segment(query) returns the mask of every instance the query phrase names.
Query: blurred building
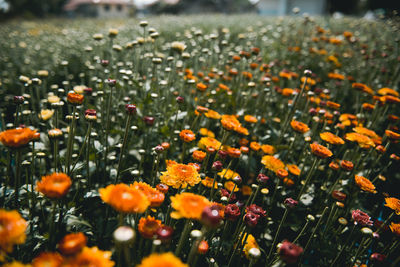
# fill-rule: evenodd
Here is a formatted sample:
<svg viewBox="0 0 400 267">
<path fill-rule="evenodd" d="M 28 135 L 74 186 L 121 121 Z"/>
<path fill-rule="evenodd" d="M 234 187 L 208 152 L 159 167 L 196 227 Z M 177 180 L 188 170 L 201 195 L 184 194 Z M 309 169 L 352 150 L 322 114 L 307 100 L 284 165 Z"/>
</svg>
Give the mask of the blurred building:
<svg viewBox="0 0 400 267">
<path fill-rule="evenodd" d="M 311 15 L 322 15 L 326 13 L 327 4 L 327 0 L 259 0 L 258 5 L 259 13 L 263 15 L 288 15 L 292 14 L 292 10 L 296 7 L 300 9 L 300 13 L 307 13 Z"/>
<path fill-rule="evenodd" d="M 133 14 L 134 8 L 134 2 L 131 0 L 68 0 L 64 7 L 64 11 L 65 11 L 71 16 L 84 16 L 106 18 L 116 17 L 121 18 L 127 17 Z"/>
</svg>

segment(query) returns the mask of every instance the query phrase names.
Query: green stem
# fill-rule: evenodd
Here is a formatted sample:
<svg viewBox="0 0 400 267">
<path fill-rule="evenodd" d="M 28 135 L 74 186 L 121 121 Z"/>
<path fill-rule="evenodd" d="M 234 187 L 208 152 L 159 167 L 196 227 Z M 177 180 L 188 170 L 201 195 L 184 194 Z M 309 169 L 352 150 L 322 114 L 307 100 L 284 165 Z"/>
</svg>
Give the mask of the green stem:
<svg viewBox="0 0 400 267">
<path fill-rule="evenodd" d="M 125 150 L 128 138 L 129 132 L 129 128 L 132 117 L 131 113 L 130 115 L 129 113 L 126 122 L 125 129 L 122 146 L 121 148 L 120 155 L 118 162 L 117 173 L 116 177 L 115 184 L 118 183 L 121 170 L 121 166 L 123 157 Z"/>
<path fill-rule="evenodd" d="M 297 198 L 297 200 L 299 200 L 304 192 L 305 189 L 311 179 L 313 173 L 316 167 L 320 161 L 320 159 L 319 158 L 315 158 L 315 159 L 312 166 L 309 171 L 307 177 L 306 177 L 304 185 L 303 185 Z"/>
<path fill-rule="evenodd" d="M 76 119 L 76 114 L 75 116 L 76 110 L 76 106 L 73 106 L 72 119 L 69 130 L 67 148 L 67 152 L 66 165 L 67 175 L 70 175 L 71 172 L 70 171 L 73 146 L 74 132 L 75 125 Z"/>
<path fill-rule="evenodd" d="M 289 210 L 290 209 L 286 208 L 281 221 L 279 225 L 276 233 L 272 244 L 266 260 L 267 263 L 272 255 L 272 251 L 273 252 L 276 246 L 277 242 L 282 226 L 285 221 L 288 214 Z"/>
<path fill-rule="evenodd" d="M 187 219 L 186 220 L 185 225 L 182 232 L 180 239 L 179 239 L 177 247 L 175 251 L 175 255 L 178 257 L 182 250 L 184 244 L 187 240 L 187 237 L 190 231 L 191 227 L 191 220 Z"/>
</svg>

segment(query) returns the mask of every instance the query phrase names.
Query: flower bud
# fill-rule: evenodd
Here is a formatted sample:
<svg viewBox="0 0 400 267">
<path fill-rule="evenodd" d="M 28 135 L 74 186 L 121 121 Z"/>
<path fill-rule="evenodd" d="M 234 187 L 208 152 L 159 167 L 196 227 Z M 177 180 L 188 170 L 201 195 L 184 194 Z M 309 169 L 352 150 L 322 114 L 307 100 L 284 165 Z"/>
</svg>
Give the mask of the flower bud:
<svg viewBox="0 0 400 267">
<path fill-rule="evenodd" d="M 247 226 L 251 227 L 255 227 L 257 224 L 260 217 L 260 216 L 250 211 L 251 212 L 247 212 L 244 217 L 244 220 Z"/>
<path fill-rule="evenodd" d="M 339 201 L 343 201 L 342 202 L 346 199 L 347 195 L 344 193 L 340 191 L 334 190 L 332 192 L 332 197 L 337 200 Z"/>
<path fill-rule="evenodd" d="M 202 255 L 206 254 L 209 248 L 209 245 L 207 241 L 205 240 L 203 240 L 199 243 L 197 251 L 200 254 L 204 254 Z"/>
<path fill-rule="evenodd" d="M 172 239 L 173 232 L 174 232 L 173 228 L 165 225 L 161 225 L 156 232 L 157 238 L 158 239 L 162 241 L 160 242 L 167 243 Z"/>
<path fill-rule="evenodd" d="M 153 117 L 148 116 L 144 116 L 143 118 L 143 122 L 144 121 L 146 125 L 151 126 L 154 124 L 155 118 Z"/>
<path fill-rule="evenodd" d="M 220 206 L 216 205 L 211 205 L 213 206 L 208 206 L 203 209 L 201 220 L 203 224 L 211 228 L 215 228 L 215 227 L 219 226 L 220 223 L 222 219 L 221 210 L 222 209 Z"/>
<path fill-rule="evenodd" d="M 19 105 L 24 103 L 24 98 L 25 100 L 24 96 L 14 96 L 13 100 L 14 104 Z"/>
<path fill-rule="evenodd" d="M 125 107 L 125 109 L 128 115 L 132 115 L 136 114 L 136 112 L 137 110 L 135 105 L 133 104 L 126 104 Z"/>
<path fill-rule="evenodd" d="M 183 104 L 184 102 L 184 97 L 180 96 L 177 96 L 176 98 L 176 102 L 179 104 Z"/>
<path fill-rule="evenodd" d="M 298 205 L 298 201 L 295 200 L 291 198 L 286 198 L 284 201 L 284 205 L 288 208 L 293 208 L 297 206 Z"/>
<path fill-rule="evenodd" d="M 212 165 L 212 169 L 215 171 L 221 171 L 223 167 L 223 163 L 222 165 L 221 161 L 215 161 Z"/>
<path fill-rule="evenodd" d="M 278 252 L 278 253 L 283 261 L 288 264 L 292 264 L 296 263 L 299 257 L 303 252 L 303 248 L 292 243 L 286 240 L 284 240 L 279 247 Z"/>
<path fill-rule="evenodd" d="M 266 184 L 268 182 L 269 178 L 269 177 L 262 173 L 258 174 L 257 178 L 257 182 L 260 184 Z"/>
<path fill-rule="evenodd" d="M 229 204 L 225 206 L 224 214 L 226 219 L 230 220 L 231 221 L 236 221 L 240 215 L 240 209 L 237 205 L 233 204 Z"/>
</svg>

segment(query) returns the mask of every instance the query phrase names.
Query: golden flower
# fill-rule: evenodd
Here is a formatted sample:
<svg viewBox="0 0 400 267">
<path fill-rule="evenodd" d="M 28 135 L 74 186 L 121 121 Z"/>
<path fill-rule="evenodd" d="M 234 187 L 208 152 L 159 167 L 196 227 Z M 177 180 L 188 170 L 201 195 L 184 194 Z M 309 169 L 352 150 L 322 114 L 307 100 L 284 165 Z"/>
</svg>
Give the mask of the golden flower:
<svg viewBox="0 0 400 267">
<path fill-rule="evenodd" d="M 250 258 L 249 255 L 249 253 L 250 249 L 255 248 L 259 248 L 259 246 L 255 239 L 253 235 L 249 234 L 247 238 L 246 242 L 243 248 L 243 251 L 248 259 Z M 241 242 L 244 243 L 244 236 Z"/>
<path fill-rule="evenodd" d="M 46 121 L 48 120 L 53 116 L 54 112 L 54 110 L 44 109 L 40 111 L 40 114 L 38 114 L 39 119 L 44 120 L 42 121 Z"/>
<path fill-rule="evenodd" d="M 290 124 L 293 129 L 294 130 L 300 133 L 305 133 L 310 130 L 308 126 L 305 124 L 301 122 L 294 120 L 292 120 Z"/>
<path fill-rule="evenodd" d="M 211 205 L 211 203 L 208 199 L 203 196 L 191 193 L 186 192 L 179 194 L 171 197 L 171 206 L 176 210 L 171 213 L 171 217 L 175 219 L 185 218 L 190 219 L 197 219 L 197 220 L 201 219 L 202 211 L 203 213 L 204 208 Z"/>
<path fill-rule="evenodd" d="M 249 132 L 247 128 L 240 126 L 236 128 L 235 131 L 240 134 L 248 136 L 246 135 L 249 135 Z"/>
<path fill-rule="evenodd" d="M 247 185 L 243 185 L 241 188 L 241 192 L 243 196 L 250 196 L 252 193 L 252 189 L 251 187 Z"/>
<path fill-rule="evenodd" d="M 215 138 L 215 134 L 211 131 L 206 128 L 201 128 L 199 131 L 200 135 L 209 137 L 214 138 Z"/>
<path fill-rule="evenodd" d="M 221 117 L 221 115 L 217 112 L 213 110 L 209 109 L 208 110 L 204 115 L 208 118 L 219 120 Z"/>
<path fill-rule="evenodd" d="M 150 202 L 150 207 L 159 207 L 163 202 L 165 198 L 165 197 L 164 193 L 161 192 L 155 188 L 151 187 L 149 184 L 142 182 L 134 182 L 132 186 L 132 187 L 141 191 L 144 193 Z"/>
<path fill-rule="evenodd" d="M 82 249 L 86 246 L 87 240 L 86 236 L 81 232 L 77 232 L 79 233 L 73 233 L 65 235 L 62 240 L 58 243 L 58 250 L 64 255 L 71 255 L 79 253 Z"/>
<path fill-rule="evenodd" d="M 286 166 L 289 172 L 294 175 L 297 176 L 299 176 L 301 172 L 300 168 L 296 165 L 292 164 L 290 164 Z"/>
<path fill-rule="evenodd" d="M 84 96 L 80 94 L 73 92 L 75 93 L 68 93 L 67 98 L 68 102 L 72 104 L 79 105 L 83 104 Z"/>
<path fill-rule="evenodd" d="M 320 145 L 316 143 L 311 143 L 310 146 L 312 153 L 317 156 L 323 158 L 327 158 L 332 156 L 332 152 L 327 148 L 324 146 Z"/>
<path fill-rule="evenodd" d="M 63 262 L 63 258 L 59 253 L 55 252 L 43 252 L 37 257 L 33 259 L 32 263 L 33 267 L 61 267 Z"/>
<path fill-rule="evenodd" d="M 143 259 L 141 263 L 136 267 L 188 267 L 190 266 L 184 263 L 177 257 L 172 253 L 171 252 L 167 252 L 167 253 L 160 254 L 156 254 L 154 253 L 147 257 Z"/>
<path fill-rule="evenodd" d="M 328 78 L 332 79 L 343 80 L 345 79 L 345 76 L 341 74 L 337 73 L 328 73 Z"/>
<path fill-rule="evenodd" d="M 148 239 L 152 239 L 155 234 L 157 231 L 162 225 L 161 221 L 160 220 L 156 220 L 155 218 L 151 216 L 147 216 L 146 218 L 142 217 L 139 221 L 138 228 L 139 233 L 145 238 Z"/>
<path fill-rule="evenodd" d="M 105 188 L 100 188 L 99 191 L 101 199 L 106 203 L 110 205 L 119 212 L 128 213 L 142 213 L 146 211 L 150 204 L 150 201 L 147 197 L 142 191 L 131 186 L 126 185 L 121 183 L 116 185 L 109 185 Z"/>
<path fill-rule="evenodd" d="M 195 150 L 192 154 L 192 158 L 197 161 L 202 162 L 205 158 L 207 154 L 204 152 L 200 150 Z"/>
<path fill-rule="evenodd" d="M 358 126 L 359 127 L 354 127 L 353 130 L 354 132 L 370 137 L 373 141 L 376 140 L 381 140 L 382 138 L 378 135 L 377 135 L 375 131 L 369 129 L 364 127 Z"/>
<path fill-rule="evenodd" d="M 389 198 L 385 198 L 386 204 L 384 205 L 390 208 L 395 211 L 396 214 L 399 215 L 400 215 L 400 199 L 399 199 L 392 197 L 387 197 Z"/>
<path fill-rule="evenodd" d="M 222 115 L 221 119 L 221 123 L 224 128 L 225 129 L 229 131 L 231 130 L 235 130 L 241 126 L 240 122 L 237 119 L 235 115 Z"/>
<path fill-rule="evenodd" d="M 382 88 L 380 89 L 376 92 L 380 95 L 391 95 L 397 97 L 399 97 L 399 93 L 396 91 L 390 88 Z"/>
<path fill-rule="evenodd" d="M 188 143 L 194 140 L 195 140 L 196 137 L 194 133 L 190 130 L 182 130 L 179 135 L 181 140 Z"/>
<path fill-rule="evenodd" d="M 266 168 L 274 172 L 278 171 L 277 170 L 285 168 L 285 164 L 282 161 L 275 157 L 270 155 L 265 155 L 267 156 L 263 156 L 261 162 L 265 167 Z"/>
<path fill-rule="evenodd" d="M 46 197 L 51 198 L 61 198 L 67 194 L 72 184 L 71 178 L 66 174 L 64 173 L 52 173 L 52 174 L 45 176 L 42 177 L 41 181 L 38 181 L 37 184 L 36 190 L 39 192 L 43 193 Z"/>
<path fill-rule="evenodd" d="M 249 123 L 257 123 L 257 121 L 258 121 L 256 117 L 249 115 L 245 115 L 244 118 L 245 121 Z"/>
<path fill-rule="evenodd" d="M 228 190 L 230 193 L 234 188 L 234 192 L 240 191 L 239 190 L 239 188 L 234 186 L 237 185 L 234 182 L 230 181 L 226 181 L 224 184 L 224 188 Z"/>
<path fill-rule="evenodd" d="M 237 176 L 241 177 L 240 176 L 240 175 L 232 170 L 230 169 L 224 169 L 218 173 L 217 174 L 222 178 L 228 179 L 232 179 Z"/>
<path fill-rule="evenodd" d="M 264 153 L 270 155 L 272 155 L 276 153 L 276 150 L 274 146 L 265 144 L 263 145 L 261 145 L 261 149 L 263 152 Z"/>
<path fill-rule="evenodd" d="M 374 93 L 373 89 L 372 89 L 366 85 L 361 83 L 352 83 L 352 88 L 360 90 L 371 95 L 374 95 Z"/>
<path fill-rule="evenodd" d="M 78 94 L 83 94 L 85 90 L 87 87 L 84 85 L 77 85 L 73 87 L 73 91 Z"/>
<path fill-rule="evenodd" d="M 215 150 L 219 150 L 219 149 L 221 146 L 221 141 L 220 143 L 217 139 L 210 137 L 203 137 L 199 140 L 198 145 L 198 146 L 200 149 L 207 150 L 207 148 L 211 147 L 212 148 Z"/>
<path fill-rule="evenodd" d="M 77 255 L 75 257 L 68 260 L 65 265 L 67 267 L 80 267 L 84 266 L 97 267 L 113 267 L 115 264 L 111 259 L 112 254 L 111 251 L 103 251 L 99 249 L 97 248 L 99 247 L 84 247 L 82 251 Z"/>
<path fill-rule="evenodd" d="M 162 172 L 162 176 L 160 178 L 161 182 L 169 186 L 171 186 L 177 189 L 182 188 L 186 188 L 188 185 L 193 186 L 197 184 L 201 181 L 200 175 L 194 166 L 190 165 L 180 164 L 176 163 L 167 165 L 167 170 L 164 172 Z"/>
<path fill-rule="evenodd" d="M 217 182 L 214 183 L 214 179 L 207 176 L 200 182 L 206 187 L 211 188 L 212 188 L 213 183 L 214 184 L 214 188 L 217 189 L 218 187 Z"/>
<path fill-rule="evenodd" d="M 36 138 L 36 134 L 37 132 L 36 130 L 32 130 L 29 128 L 18 128 L 14 129 L 6 130 L 0 133 L 0 141 L 4 146 L 16 148 L 25 145 L 31 141 L 31 140 Z"/>
<path fill-rule="evenodd" d="M 49 103 L 53 104 L 54 103 L 59 103 L 61 99 L 57 96 L 55 95 L 49 95 L 47 99 Z"/>
<path fill-rule="evenodd" d="M 390 227 L 391 231 L 398 236 L 400 236 L 400 223 L 397 224 L 392 222 L 389 227 Z"/>
<path fill-rule="evenodd" d="M 385 130 L 385 133 L 390 139 L 395 140 L 399 140 L 400 138 L 400 134 L 390 130 Z"/>
<path fill-rule="evenodd" d="M 375 186 L 373 185 L 371 181 L 366 178 L 362 176 L 355 175 L 355 180 L 356 184 L 360 187 L 361 190 L 372 193 L 377 193 L 376 189 L 375 191 Z"/>
<path fill-rule="evenodd" d="M 261 145 L 257 142 L 251 142 L 250 144 L 250 148 L 255 151 L 259 151 L 261 149 Z"/>
<path fill-rule="evenodd" d="M 326 142 L 335 145 L 340 145 L 345 143 L 343 139 L 334 134 L 330 132 L 322 132 L 324 133 L 320 133 L 320 138 Z"/>
<path fill-rule="evenodd" d="M 357 142 L 360 147 L 365 148 L 375 147 L 375 144 L 368 136 L 354 132 L 350 133 L 348 133 L 345 135 L 345 139 L 349 141 L 356 142 Z"/>
<path fill-rule="evenodd" d="M 25 232 L 28 224 L 21 216 L 16 210 L 11 211 L 7 211 L 3 209 L 0 209 L 0 260 L 5 253 L 11 253 L 14 245 L 22 244 L 25 242 L 26 236 Z"/>
</svg>

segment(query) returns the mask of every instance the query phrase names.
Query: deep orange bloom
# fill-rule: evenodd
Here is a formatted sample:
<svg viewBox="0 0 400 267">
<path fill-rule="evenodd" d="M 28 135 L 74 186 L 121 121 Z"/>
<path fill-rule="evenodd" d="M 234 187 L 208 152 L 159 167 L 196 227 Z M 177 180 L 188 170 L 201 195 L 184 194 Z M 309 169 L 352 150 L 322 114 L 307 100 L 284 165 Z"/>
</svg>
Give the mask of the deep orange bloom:
<svg viewBox="0 0 400 267">
<path fill-rule="evenodd" d="M 205 240 L 203 240 L 199 243 L 197 251 L 200 254 L 206 254 L 209 248 L 209 245 L 207 241 Z"/>
<path fill-rule="evenodd" d="M 294 131 L 295 130 L 297 132 L 301 133 L 305 133 L 309 131 L 310 130 L 308 126 L 305 124 L 301 122 L 294 120 L 292 120 L 290 124 Z"/>
<path fill-rule="evenodd" d="M 25 232 L 28 224 L 21 216 L 16 210 L 11 211 L 7 211 L 3 209 L 0 209 L 0 260 L 5 253 L 11 253 L 14 245 L 22 244 L 25 242 L 26 236 Z"/>
<path fill-rule="evenodd" d="M 61 267 L 63 262 L 63 258 L 59 253 L 55 252 L 43 252 L 37 257 L 33 259 L 32 264 L 33 267 Z"/>
<path fill-rule="evenodd" d="M 322 132 L 324 133 L 320 133 L 320 138 L 326 142 L 335 145 L 341 145 L 345 143 L 343 139 L 336 135 L 330 132 Z"/>
<path fill-rule="evenodd" d="M 211 205 L 211 203 L 208 199 L 203 196 L 191 193 L 186 192 L 179 194 L 171 197 L 171 206 L 176 210 L 171 213 L 171 217 L 175 219 L 185 218 L 188 219 L 197 219 L 197 220 L 201 219 L 202 211 L 203 213 L 204 208 Z"/>
<path fill-rule="evenodd" d="M 172 253 L 171 252 L 167 252 L 167 253 L 160 254 L 156 254 L 154 253 L 147 257 L 143 259 L 141 263 L 136 267 L 188 267 L 190 266 L 184 263 L 177 257 Z"/>
<path fill-rule="evenodd" d="M 58 243 L 58 250 L 64 255 L 71 255 L 75 254 L 79 252 L 86 246 L 87 240 L 86 236 L 81 232 L 77 232 L 79 233 L 73 233 L 65 235 L 63 239 Z"/>
<path fill-rule="evenodd" d="M 341 160 L 340 163 L 341 168 L 347 171 L 349 171 L 353 170 L 354 164 L 350 161 L 345 160 Z"/>
<path fill-rule="evenodd" d="M 374 93 L 373 89 L 372 89 L 366 85 L 361 83 L 352 83 L 352 88 L 359 90 L 360 90 L 371 95 L 374 95 Z"/>
<path fill-rule="evenodd" d="M 399 140 L 400 138 L 400 134 L 390 130 L 385 130 L 385 133 L 390 139 L 395 140 Z"/>
<path fill-rule="evenodd" d="M 196 139 L 196 137 L 194 133 L 190 130 L 182 130 L 179 135 L 181 140 L 188 143 Z"/>
<path fill-rule="evenodd" d="M 287 165 L 288 171 L 292 174 L 296 176 L 299 176 L 301 172 L 300 168 L 296 165 L 292 164 L 288 164 L 290 165 Z"/>
<path fill-rule="evenodd" d="M 35 138 L 35 136 L 37 132 L 36 130 L 32 130 L 29 128 L 18 128 L 14 129 L 6 130 L 0 133 L 0 141 L 4 146 L 16 148 L 25 145 Z"/>
<path fill-rule="evenodd" d="M 207 150 L 207 148 L 211 147 L 212 148 L 215 150 L 219 150 L 219 149 L 221 145 L 221 141 L 220 143 L 217 139 L 210 137 L 203 137 L 199 140 L 198 145 L 198 146 L 200 149 Z"/>
<path fill-rule="evenodd" d="M 282 179 L 287 177 L 288 176 L 288 172 L 284 169 L 279 169 L 275 172 L 278 177 Z"/>
<path fill-rule="evenodd" d="M 79 105 L 81 105 L 82 104 L 84 99 L 84 95 L 83 95 L 76 93 L 68 93 L 67 98 L 68 102 L 72 104 Z"/>
<path fill-rule="evenodd" d="M 61 198 L 67 194 L 72 184 L 71 178 L 66 174 L 64 173 L 54 173 L 49 175 L 45 176 L 42 177 L 41 181 L 38 181 L 37 184 L 36 190 L 39 192 L 43 193 L 46 197 L 51 198 Z"/>
<path fill-rule="evenodd" d="M 221 117 L 221 115 L 217 112 L 213 110 L 209 109 L 204 115 L 208 118 L 219 120 Z"/>
<path fill-rule="evenodd" d="M 363 103 L 362 106 L 363 109 L 367 111 L 372 111 L 373 109 L 374 111 L 375 105 L 368 103 Z"/>
<path fill-rule="evenodd" d="M 400 223 L 397 224 L 392 222 L 389 227 L 390 227 L 391 231 L 398 236 L 400 236 Z"/>
<path fill-rule="evenodd" d="M 145 238 L 148 239 L 152 239 L 157 231 L 162 225 L 161 221 L 160 220 L 156 220 L 155 218 L 151 216 L 147 216 L 146 218 L 142 217 L 139 221 L 138 228 L 139 233 Z"/>
<path fill-rule="evenodd" d="M 250 144 L 250 148 L 255 151 L 259 151 L 261 149 L 261 145 L 257 142 L 251 142 Z"/>
<path fill-rule="evenodd" d="M 399 93 L 396 91 L 390 88 L 382 88 L 380 89 L 376 92 L 380 95 L 391 95 L 397 97 L 399 97 Z"/>
<path fill-rule="evenodd" d="M 223 150 L 227 152 L 230 157 L 235 158 L 239 158 L 241 154 L 241 150 L 233 147 L 225 146 L 224 146 Z"/>
<path fill-rule="evenodd" d="M 373 185 L 371 181 L 366 178 L 362 176 L 355 175 L 355 180 L 356 184 L 360 187 L 361 190 L 372 193 L 377 193 L 376 189 L 375 191 L 375 186 Z"/>
<path fill-rule="evenodd" d="M 275 172 L 280 169 L 284 169 L 285 168 L 285 164 L 282 161 L 275 157 L 270 155 L 265 155 L 267 156 L 263 156 L 261 162 L 265 167 L 266 168 L 274 172 Z"/>
<path fill-rule="evenodd" d="M 384 103 L 395 104 L 400 103 L 400 98 L 390 95 L 386 95 L 379 98 L 380 103 L 381 102 Z"/>
<path fill-rule="evenodd" d="M 353 132 L 352 133 L 348 133 L 345 135 L 345 139 L 349 141 L 356 142 L 357 142 L 360 147 L 365 148 L 375 147 L 375 144 L 368 136 L 361 134 Z"/>
<path fill-rule="evenodd" d="M 339 165 L 336 161 L 332 161 L 329 165 L 329 166 L 331 169 L 336 171 L 337 170 L 341 167 Z"/>
<path fill-rule="evenodd" d="M 199 183 L 201 179 L 199 174 L 195 167 L 191 165 L 187 165 L 183 164 L 174 163 L 172 164 L 168 164 L 166 172 L 162 172 L 162 176 L 160 178 L 161 182 L 169 186 L 171 186 L 177 189 L 180 188 L 186 188 L 188 185 L 193 186 Z"/>
<path fill-rule="evenodd" d="M 204 92 L 208 87 L 206 84 L 202 83 L 197 83 L 196 87 L 199 91 Z"/>
<path fill-rule="evenodd" d="M 327 101 L 326 103 L 328 107 L 333 108 L 331 109 L 336 109 L 336 110 L 340 108 L 340 104 L 338 103 L 333 102 L 331 101 Z"/>
<path fill-rule="evenodd" d="M 324 146 L 320 145 L 316 143 L 312 143 L 314 144 L 310 144 L 310 147 L 313 154 L 319 157 L 323 158 L 327 158 L 332 156 L 332 152 L 327 148 Z"/>
<path fill-rule="evenodd" d="M 110 185 L 105 188 L 100 188 L 99 191 L 101 199 L 106 203 L 110 205 L 119 212 L 128 213 L 142 213 L 146 211 L 150 204 L 150 201 L 147 197 L 142 191 L 131 186 L 126 185 L 121 183 L 116 185 Z"/>
<path fill-rule="evenodd" d="M 165 197 L 164 193 L 163 193 L 157 189 L 152 187 L 148 184 L 143 182 L 134 182 L 132 185 L 132 187 L 141 191 L 145 194 L 150 202 L 150 207 L 159 207 L 163 202 L 165 198 Z"/>
<path fill-rule="evenodd" d="M 98 247 L 84 247 L 82 251 L 74 257 L 70 259 L 66 262 L 65 266 L 70 267 L 80 267 L 84 266 L 97 267 L 112 267 L 116 264 L 111 259 L 112 254 L 111 251 L 103 251 L 98 249 Z"/>
<path fill-rule="evenodd" d="M 283 88 L 281 94 L 284 96 L 292 96 L 294 91 L 293 89 L 289 88 Z"/>
<path fill-rule="evenodd" d="M 234 193 L 235 192 L 239 191 L 239 188 L 236 186 L 235 188 L 235 183 L 231 181 L 226 181 L 224 184 L 224 188 L 230 192 L 232 192 L 233 188 L 234 189 Z"/>
<path fill-rule="evenodd" d="M 364 127 L 358 126 L 359 127 L 354 127 L 353 130 L 354 132 L 370 137 L 375 144 L 380 143 L 382 138 L 378 135 L 377 135 L 375 131 L 369 129 Z"/>
<path fill-rule="evenodd" d="M 385 202 L 385 206 L 389 207 L 390 208 L 395 211 L 396 214 L 399 215 L 400 215 L 400 200 L 396 198 L 392 197 L 387 197 L 389 198 L 385 198 L 386 204 Z"/>
<path fill-rule="evenodd" d="M 249 115 L 245 115 L 244 118 L 245 121 L 249 123 L 257 123 L 257 121 L 258 121 L 256 117 Z"/>
<path fill-rule="evenodd" d="M 195 150 L 192 154 L 192 158 L 197 161 L 202 162 L 205 158 L 207 154 L 204 152 L 200 150 Z"/>
<path fill-rule="evenodd" d="M 276 150 L 274 146 L 265 144 L 263 145 L 261 145 L 261 149 L 263 152 L 264 153 L 268 155 L 272 155 L 276 153 Z"/>
<path fill-rule="evenodd" d="M 240 126 L 236 128 L 235 131 L 240 134 L 248 136 L 246 135 L 249 135 L 249 132 L 247 128 Z"/>
<path fill-rule="evenodd" d="M 224 128 L 225 129 L 229 131 L 231 130 L 235 130 L 241 126 L 240 122 L 237 119 L 235 115 L 222 115 L 221 119 L 221 123 Z"/>
</svg>

